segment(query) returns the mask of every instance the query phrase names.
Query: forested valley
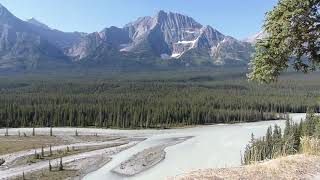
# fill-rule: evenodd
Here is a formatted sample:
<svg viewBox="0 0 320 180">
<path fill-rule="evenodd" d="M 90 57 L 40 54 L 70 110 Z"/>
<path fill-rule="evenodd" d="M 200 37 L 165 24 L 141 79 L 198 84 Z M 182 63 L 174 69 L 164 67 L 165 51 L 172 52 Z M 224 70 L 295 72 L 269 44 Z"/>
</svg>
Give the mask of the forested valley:
<svg viewBox="0 0 320 180">
<path fill-rule="evenodd" d="M 254 121 L 276 119 L 280 118 L 278 113 L 295 112 L 305 112 L 309 109 L 319 110 L 318 104 L 315 100 L 319 97 L 320 80 L 317 73 L 306 76 L 294 73 L 287 73 L 280 78 L 279 82 L 269 85 L 262 85 L 246 81 L 245 70 L 237 68 L 221 68 L 193 69 L 188 69 L 136 72 L 102 72 L 96 73 L 88 72 L 76 74 L 74 73 L 40 74 L 0 75 L 0 127 L 59 127 L 64 126 L 83 127 L 118 128 L 167 128 L 183 126 L 220 123 L 252 122 Z"/>
</svg>

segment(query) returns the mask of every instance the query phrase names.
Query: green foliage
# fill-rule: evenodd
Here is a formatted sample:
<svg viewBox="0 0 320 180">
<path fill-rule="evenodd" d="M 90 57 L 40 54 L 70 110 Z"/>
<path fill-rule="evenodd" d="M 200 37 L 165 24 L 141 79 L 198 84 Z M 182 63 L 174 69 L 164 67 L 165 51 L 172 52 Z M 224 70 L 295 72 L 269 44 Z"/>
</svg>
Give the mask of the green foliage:
<svg viewBox="0 0 320 180">
<path fill-rule="evenodd" d="M 286 77 L 279 84 L 257 86 L 246 81 L 245 74 L 242 70 L 226 69 L 214 69 L 210 70 L 200 70 L 153 72 L 149 72 L 144 75 L 137 73 L 121 73 L 122 76 L 100 75 L 111 79 L 100 79 L 96 77 L 92 78 L 88 76 L 79 78 L 60 78 L 39 77 L 23 79 L 17 78 L 0 78 L 0 127 L 59 127 L 63 126 L 86 127 L 90 126 L 108 128 L 167 128 L 180 126 L 215 123 L 224 123 L 247 122 L 279 118 L 275 114 L 285 112 L 306 112 L 308 107 L 318 108 L 318 104 L 314 100 L 319 94 L 320 85 L 318 75 L 313 78 L 297 80 L 293 75 Z"/>
<path fill-rule="evenodd" d="M 303 123 L 302 127 L 303 131 L 303 135 L 308 137 L 311 136 L 315 135 L 316 129 L 316 128 L 320 122 L 319 116 L 317 116 L 314 114 L 309 114 L 307 115 L 308 123 Z"/>
<path fill-rule="evenodd" d="M 271 127 L 269 127 L 265 136 L 259 139 L 250 140 L 250 143 L 246 147 L 245 152 L 243 156 L 243 164 L 248 164 L 265 160 L 276 158 L 280 156 L 284 156 L 294 154 L 298 152 L 308 153 L 312 152 L 312 154 L 320 154 L 320 144 L 318 139 L 319 135 L 316 127 L 320 125 L 320 116 L 313 114 L 307 114 L 306 120 L 299 123 L 293 123 L 287 118 L 285 130 L 282 136 L 281 129 L 277 126 L 275 126 L 273 132 Z"/>
<path fill-rule="evenodd" d="M 255 162 L 264 161 L 262 160 L 270 159 L 289 154 L 293 154 L 297 151 L 296 147 L 294 145 L 294 138 L 293 138 L 297 132 L 293 131 L 292 132 L 292 133 L 286 135 L 282 135 L 281 130 L 281 128 L 276 125 L 273 127 L 275 128 L 269 127 L 266 134 L 266 136 L 262 137 L 264 138 L 251 140 L 250 143 L 246 147 L 243 159 L 244 159 L 244 164 L 249 164 Z M 291 126 L 286 128 L 286 129 L 291 128 Z"/>
<path fill-rule="evenodd" d="M 268 13 L 264 27 L 266 32 L 267 32 L 269 36 L 259 41 L 256 46 L 256 53 L 254 58 L 250 65 L 251 72 L 247 77 L 252 80 L 257 80 L 264 83 L 269 83 L 276 80 L 280 73 L 282 71 L 288 68 L 290 59 L 292 59 L 296 70 L 306 72 L 315 70 L 320 62 L 320 44 L 319 40 L 320 34 L 320 16 L 319 12 L 320 4 L 320 0 L 280 0 L 277 6 L 272 11 Z"/>
</svg>

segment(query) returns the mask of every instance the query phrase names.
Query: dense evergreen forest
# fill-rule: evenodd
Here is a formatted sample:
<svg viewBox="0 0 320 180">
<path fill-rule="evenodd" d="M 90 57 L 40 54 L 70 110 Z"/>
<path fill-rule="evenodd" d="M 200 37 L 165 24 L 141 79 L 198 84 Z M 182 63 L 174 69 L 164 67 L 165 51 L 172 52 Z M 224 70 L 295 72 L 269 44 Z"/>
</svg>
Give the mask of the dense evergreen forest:
<svg viewBox="0 0 320 180">
<path fill-rule="evenodd" d="M 279 118 L 277 113 L 290 112 L 305 112 L 309 107 L 318 110 L 318 105 L 315 99 L 319 96 L 320 80 L 318 74 L 306 76 L 294 73 L 288 73 L 281 78 L 279 82 L 269 85 L 260 85 L 246 81 L 246 74 L 243 69 L 231 68 L 215 68 L 201 69 L 188 69 L 134 72 L 92 72 L 88 71 L 80 73 L 58 74 L 29 73 L 17 75 L 10 75 L 4 74 L 0 75 L 0 127 L 28 127 L 51 126 L 74 126 L 85 127 L 92 126 L 106 128 L 167 128 L 180 126 L 215 123 L 231 123 L 263 120 Z"/>
<path fill-rule="evenodd" d="M 320 135 L 320 117 L 310 112 L 307 116 L 305 121 L 298 123 L 294 123 L 288 119 L 286 121 L 286 125 L 283 134 L 281 128 L 276 125 L 273 127 L 269 127 L 265 136 L 259 139 L 255 139 L 253 134 L 250 143 L 246 147 L 245 152 L 243 158 L 243 164 L 249 164 L 265 160 L 277 158 L 277 157 L 295 154 L 301 152 L 305 153 L 318 154 L 320 153 L 320 145 L 319 141 Z"/>
</svg>

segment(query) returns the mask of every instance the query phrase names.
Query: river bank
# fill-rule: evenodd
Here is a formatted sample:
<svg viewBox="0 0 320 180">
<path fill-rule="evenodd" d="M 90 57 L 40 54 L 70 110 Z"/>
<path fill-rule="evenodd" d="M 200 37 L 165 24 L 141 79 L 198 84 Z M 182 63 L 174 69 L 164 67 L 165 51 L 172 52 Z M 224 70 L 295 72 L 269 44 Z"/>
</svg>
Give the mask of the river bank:
<svg viewBox="0 0 320 180">
<path fill-rule="evenodd" d="M 112 160 L 103 167 L 96 171 L 91 173 L 84 177 L 85 180 L 89 180 L 93 179 L 98 180 L 108 179 L 115 180 L 147 180 L 151 179 L 156 180 L 162 180 L 168 177 L 193 171 L 200 169 L 212 168 L 239 167 L 241 164 L 241 153 L 250 139 L 251 133 L 255 134 L 257 138 L 263 136 L 269 126 L 279 125 L 281 127 L 285 127 L 285 120 L 276 120 L 274 121 L 264 121 L 251 123 L 231 124 L 224 124 L 196 127 L 187 129 L 167 130 L 161 130 L 161 133 L 156 133 L 152 135 L 146 140 L 131 148 L 114 156 Z M 155 147 L 167 139 L 191 136 L 194 137 L 179 144 L 165 148 L 166 157 L 161 162 L 149 169 L 133 176 L 122 176 L 111 171 L 122 163 L 126 161 L 136 154 L 150 148 Z M 291 114 L 290 117 L 296 122 L 300 122 L 300 120 L 305 118 L 305 114 Z M 143 129 L 140 133 L 144 134 Z"/>
<path fill-rule="evenodd" d="M 146 149 L 134 155 L 113 169 L 112 172 L 116 173 L 123 176 L 133 176 L 147 170 L 161 162 L 161 161 L 165 159 L 166 155 L 165 149 L 170 146 L 174 146 L 175 145 L 183 142 L 193 137 L 183 137 L 179 138 L 173 138 L 168 140 L 168 142 L 161 144 L 157 146 Z"/>
<path fill-rule="evenodd" d="M 308 180 L 316 180 L 317 176 L 320 172 L 320 157 L 316 156 L 306 155 L 301 154 L 299 155 L 294 155 L 280 158 L 256 164 L 233 168 L 208 169 L 204 170 L 200 170 L 172 177 L 167 178 L 167 180 L 194 180 L 198 179 L 205 180 L 213 180 L 228 179 L 232 180 L 241 179 L 270 180 L 276 180 L 280 179 L 293 180 L 303 179 Z"/>
<path fill-rule="evenodd" d="M 35 149 L 28 149 L 30 146 L 25 146 L 26 150 L 19 151 L 1 155 L 0 158 L 4 160 L 0 167 L 0 179 L 11 179 L 20 178 L 24 175 L 26 177 L 44 177 L 44 179 L 50 179 L 58 177 L 62 178 L 66 177 L 70 178 L 77 177 L 82 177 L 89 173 L 98 169 L 111 160 L 110 156 L 130 148 L 135 145 L 144 140 L 144 138 L 131 138 L 123 137 L 95 136 L 91 137 L 85 136 L 71 136 L 67 139 L 74 139 L 67 144 L 56 144 L 52 146 Z M 38 139 L 34 137 L 30 138 L 9 136 L 8 139 L 16 139 L 26 144 L 31 143 L 27 141 L 33 140 L 33 144 Z M 17 149 L 13 143 L 13 146 L 6 145 L 8 151 L 10 152 Z M 45 143 L 52 143 L 57 141 L 50 141 L 49 137 Z M 46 139 L 46 136 L 40 135 L 41 138 Z M 58 174 L 60 175 L 50 176 L 53 174 Z M 60 159 L 62 164 L 60 166 Z M 65 139 L 68 136 L 64 136 Z M 19 147 L 19 149 L 24 147 Z"/>
<path fill-rule="evenodd" d="M 94 167 L 92 171 L 80 173 L 84 180 L 101 180 L 105 179 L 118 180 L 147 180 L 151 179 L 158 180 L 162 180 L 169 176 L 173 176 L 200 169 L 212 168 L 235 167 L 240 166 L 241 157 L 240 154 L 250 139 L 251 132 L 255 134 L 257 138 L 264 135 L 267 128 L 276 124 L 283 128 L 285 124 L 285 120 L 274 120 L 249 123 L 233 124 L 223 124 L 193 127 L 191 128 L 158 130 L 153 129 L 141 130 L 125 130 L 105 129 L 83 128 L 54 128 L 53 132 L 55 136 L 70 137 L 74 136 L 76 130 L 80 136 L 95 136 L 119 138 L 120 136 L 124 140 L 129 140 L 128 148 L 110 154 L 106 153 L 111 148 L 99 151 L 111 159 L 106 159 L 106 163 L 90 163 L 86 166 Z M 19 176 L 24 172 L 40 172 L 48 166 L 48 161 L 40 162 L 36 165 L 0 170 L 0 175 L 8 177 Z M 72 167 L 76 164 L 88 164 L 80 162 L 85 158 L 94 159 L 97 154 L 88 152 L 85 152 L 74 161 L 74 156 L 63 160 L 67 167 L 70 162 Z M 18 128 L 16 129 L 9 129 L 10 134 L 16 134 L 19 132 L 32 133 L 32 128 Z M 36 128 L 37 135 L 48 135 L 50 128 Z M 298 122 L 305 117 L 305 114 L 290 114 L 294 121 Z M 185 137 L 190 137 L 181 142 L 169 145 L 172 140 Z M 114 170 L 122 166 L 126 168 L 120 169 L 121 173 L 115 173 Z M 0 134 L 4 134 L 6 130 L 0 128 Z M 82 167 L 78 167 L 73 169 L 78 171 Z M 112 141 L 118 141 L 121 139 L 113 139 Z M 91 144 L 96 142 L 84 142 Z M 165 146 L 161 145 L 168 144 Z"/>
</svg>

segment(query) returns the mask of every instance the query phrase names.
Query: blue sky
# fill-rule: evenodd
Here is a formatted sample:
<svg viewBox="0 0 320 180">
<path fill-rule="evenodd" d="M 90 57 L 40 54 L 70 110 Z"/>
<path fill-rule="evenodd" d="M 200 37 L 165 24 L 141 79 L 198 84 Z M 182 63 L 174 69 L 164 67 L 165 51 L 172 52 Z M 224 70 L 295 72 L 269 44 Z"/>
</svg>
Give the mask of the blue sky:
<svg viewBox="0 0 320 180">
<path fill-rule="evenodd" d="M 127 23 L 134 20 L 139 17 L 144 16 L 150 16 L 161 10 L 176 12 L 184 14 L 192 17 L 203 25 L 210 25 L 227 35 L 242 39 L 254 34 L 260 30 L 264 19 L 265 13 L 273 8 L 276 4 L 278 0 L 0 0 L 0 3 L 5 6 L 14 14 L 18 17 L 24 20 L 33 17 L 53 28 L 65 31 L 73 31 L 90 32 L 99 31 L 106 27 L 115 26 L 121 27 Z"/>
</svg>

